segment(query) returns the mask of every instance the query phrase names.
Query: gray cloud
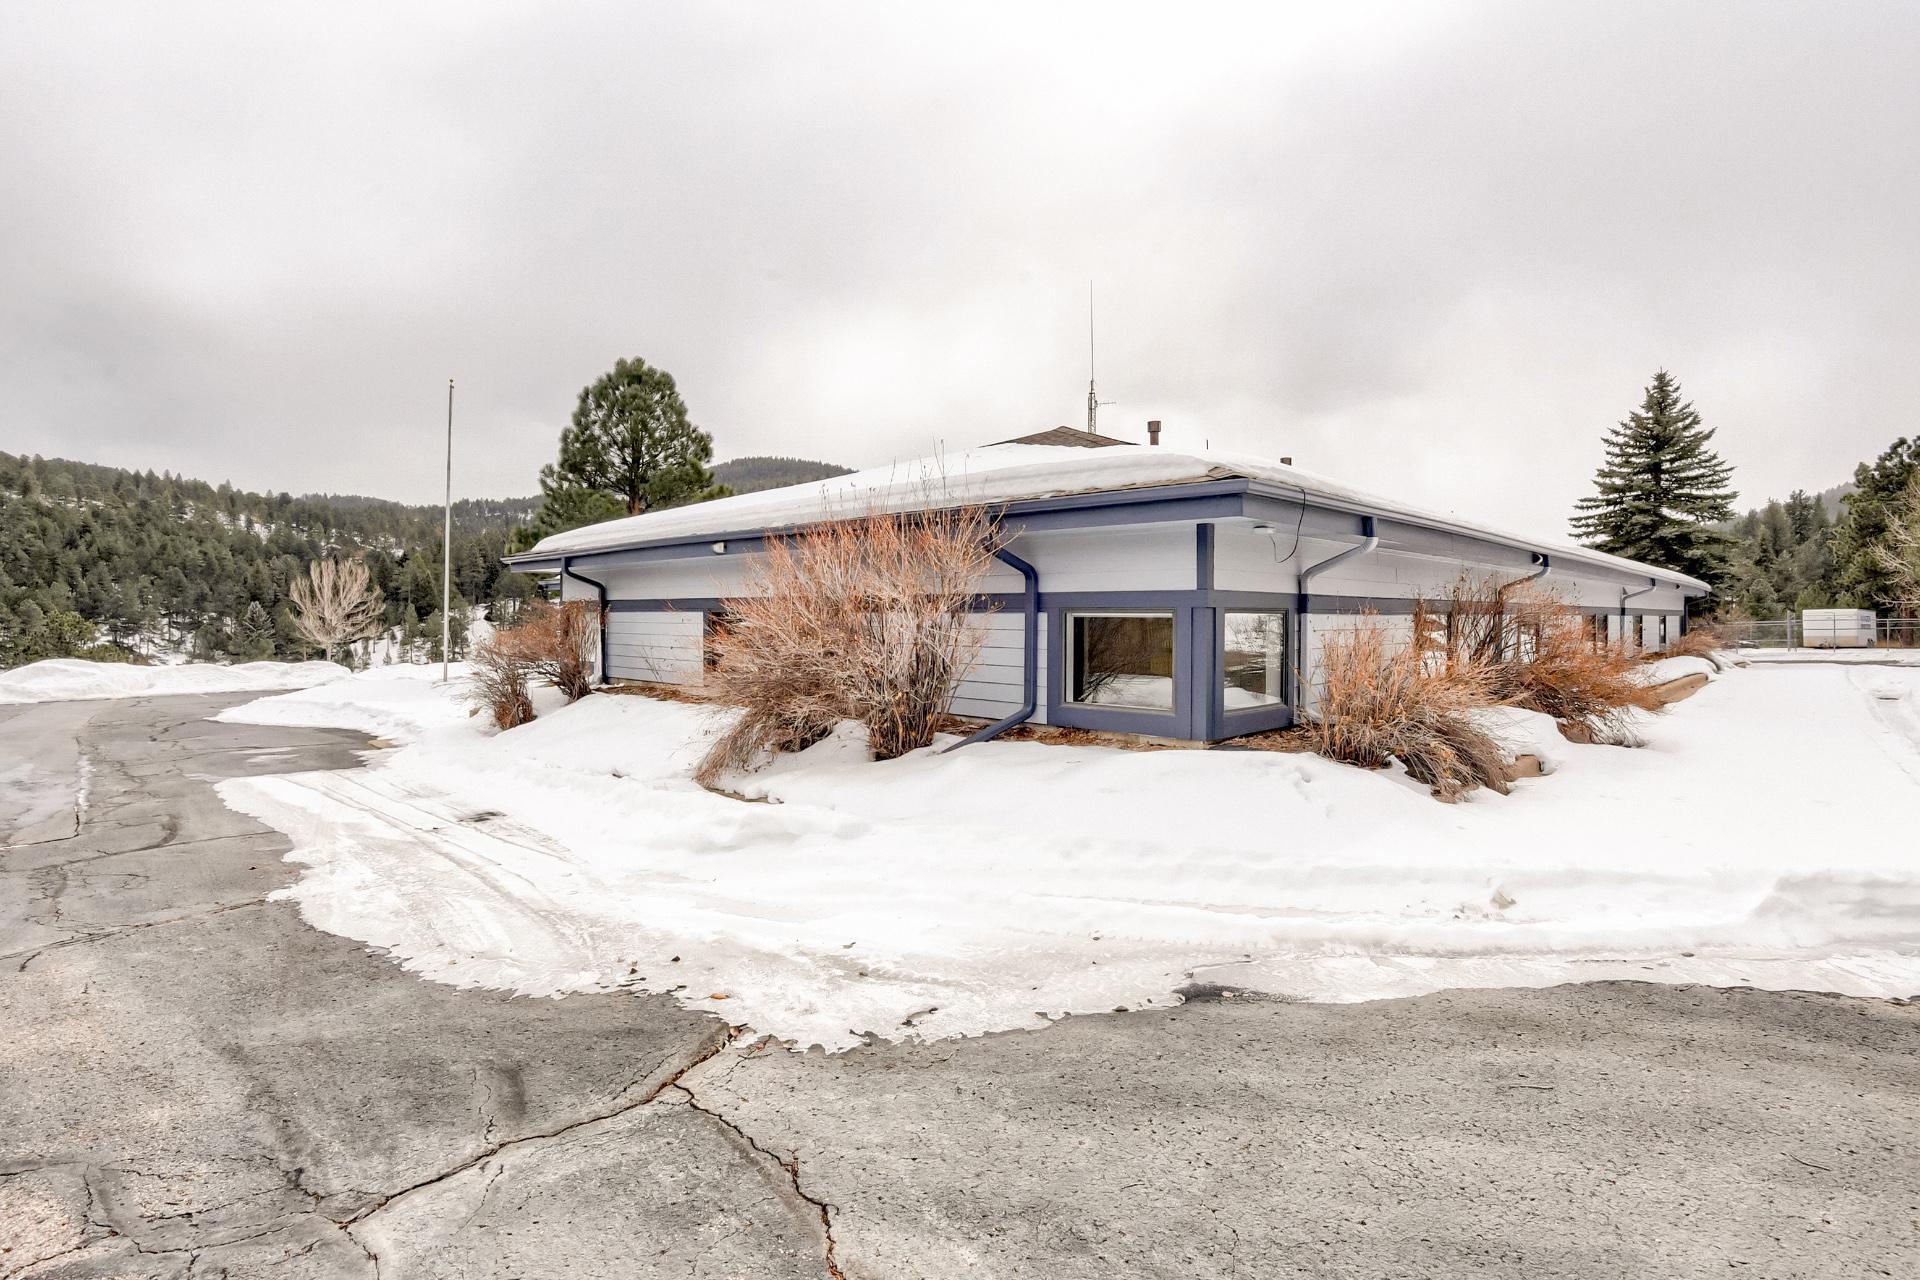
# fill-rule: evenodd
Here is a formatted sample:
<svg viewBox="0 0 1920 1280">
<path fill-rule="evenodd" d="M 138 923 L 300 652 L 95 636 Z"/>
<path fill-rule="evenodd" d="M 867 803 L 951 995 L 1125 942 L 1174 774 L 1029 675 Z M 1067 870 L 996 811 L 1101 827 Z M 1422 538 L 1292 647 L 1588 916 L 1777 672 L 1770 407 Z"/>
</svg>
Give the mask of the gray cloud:
<svg viewBox="0 0 1920 1280">
<path fill-rule="evenodd" d="M 383 8 L 173 5 L 148 10 L 44 3 L 0 12 L 0 447 L 151 467 L 261 487 L 435 496 L 443 379 L 461 380 L 459 487 L 468 493 L 528 493 L 580 386 L 624 354 L 671 368 L 723 456 L 780 451 L 866 464 L 1079 419 L 1086 372 L 1085 282 L 1096 280 L 1108 425 L 1166 419 L 1170 440 L 1269 452 L 1400 496 L 1555 530 L 1599 457 L 1599 438 L 1659 364 L 1672 368 L 1710 421 L 1748 499 L 1834 482 L 1914 423 L 1919 162 L 1905 139 L 1920 115 L 1913 65 L 1920 12 L 1907 4 L 1473 5 L 1450 8 L 961 8 L 932 18 L 919 6 L 451 8 L 434 17 Z"/>
</svg>

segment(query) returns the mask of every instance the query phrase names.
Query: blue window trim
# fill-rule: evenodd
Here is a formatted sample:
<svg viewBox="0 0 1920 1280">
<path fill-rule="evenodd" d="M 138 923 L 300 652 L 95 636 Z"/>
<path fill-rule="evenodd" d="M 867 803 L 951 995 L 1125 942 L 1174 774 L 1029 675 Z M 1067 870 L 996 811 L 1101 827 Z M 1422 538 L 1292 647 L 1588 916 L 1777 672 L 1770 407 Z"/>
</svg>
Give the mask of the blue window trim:
<svg viewBox="0 0 1920 1280">
<path fill-rule="evenodd" d="M 1212 629 L 1209 647 L 1212 656 L 1211 671 L 1204 674 L 1207 681 L 1202 687 L 1210 690 L 1207 731 L 1203 736 L 1207 741 L 1217 741 L 1246 734 L 1291 727 L 1294 722 L 1294 708 L 1288 700 L 1274 705 L 1227 710 L 1225 704 L 1224 655 L 1224 614 L 1230 612 L 1268 612 L 1284 615 L 1283 636 L 1287 637 L 1287 662 L 1294 662 L 1292 637 L 1295 631 L 1293 610 L 1276 603 L 1272 605 L 1225 607 L 1205 611 L 1209 616 Z M 1292 679 L 1283 681 L 1283 698 L 1291 692 Z"/>
<path fill-rule="evenodd" d="M 1192 629 L 1195 610 L 1166 603 L 1098 603 L 1089 601 L 1069 607 L 1058 606 L 1047 609 L 1048 672 L 1047 715 L 1049 725 L 1184 739 L 1196 739 L 1192 680 L 1183 678 L 1194 644 Z M 1066 618 L 1069 613 L 1103 611 L 1171 615 L 1174 623 L 1173 708 L 1167 712 L 1095 706 L 1067 701 L 1065 696 L 1069 677 Z"/>
</svg>

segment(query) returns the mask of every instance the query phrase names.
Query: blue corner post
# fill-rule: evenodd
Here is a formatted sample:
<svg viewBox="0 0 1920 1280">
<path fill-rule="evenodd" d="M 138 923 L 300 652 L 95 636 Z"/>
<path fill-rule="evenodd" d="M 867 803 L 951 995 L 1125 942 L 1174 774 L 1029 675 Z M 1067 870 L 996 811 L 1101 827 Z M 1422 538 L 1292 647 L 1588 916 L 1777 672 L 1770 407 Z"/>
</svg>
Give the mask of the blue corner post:
<svg viewBox="0 0 1920 1280">
<path fill-rule="evenodd" d="M 1034 714 L 1037 704 L 1039 592 L 1037 571 L 1031 564 L 1003 548 L 994 550 L 995 557 L 1018 571 L 1024 579 L 1023 607 L 1024 618 L 1023 705 L 1018 711 L 978 731 L 959 742 L 945 748 L 946 752 L 996 737 L 1007 729 L 1026 721 Z"/>
</svg>

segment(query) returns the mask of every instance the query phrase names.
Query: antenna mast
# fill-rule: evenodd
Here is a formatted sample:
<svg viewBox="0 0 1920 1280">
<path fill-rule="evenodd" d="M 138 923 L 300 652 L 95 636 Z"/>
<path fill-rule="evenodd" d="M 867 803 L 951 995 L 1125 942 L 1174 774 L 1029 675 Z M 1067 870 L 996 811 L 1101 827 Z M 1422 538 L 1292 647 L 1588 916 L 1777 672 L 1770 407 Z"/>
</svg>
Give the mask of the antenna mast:
<svg viewBox="0 0 1920 1280">
<path fill-rule="evenodd" d="M 1094 319 L 1093 286 L 1090 280 L 1089 285 L 1089 384 L 1087 396 L 1087 429 L 1089 433 L 1098 434 L 1097 413 L 1099 407 L 1115 403 L 1098 399 L 1094 379 Z"/>
</svg>

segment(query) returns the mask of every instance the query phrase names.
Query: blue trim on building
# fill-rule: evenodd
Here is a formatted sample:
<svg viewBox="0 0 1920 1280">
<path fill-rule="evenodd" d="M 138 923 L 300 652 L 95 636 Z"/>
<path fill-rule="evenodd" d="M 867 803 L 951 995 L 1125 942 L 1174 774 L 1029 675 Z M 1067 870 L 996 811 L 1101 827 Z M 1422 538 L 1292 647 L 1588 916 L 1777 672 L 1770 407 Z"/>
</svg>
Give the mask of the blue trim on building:
<svg viewBox="0 0 1920 1280">
<path fill-rule="evenodd" d="M 1197 739 L 1193 682 L 1184 676 L 1194 651 L 1193 616 L 1198 610 L 1165 604 L 1125 605 L 1090 603 L 1068 607 L 1048 607 L 1048 672 L 1047 718 L 1050 725 L 1182 739 Z M 1065 696 L 1070 677 L 1066 618 L 1070 612 L 1100 611 L 1171 614 L 1174 625 L 1174 649 L 1172 667 L 1173 706 L 1166 712 L 1132 708 L 1098 706 L 1067 701 Z"/>
<path fill-rule="evenodd" d="M 1569 549 L 1550 550 L 1521 539 L 1505 537 L 1436 518 L 1427 522 L 1404 515 L 1374 515 L 1359 504 L 1278 484 L 1231 478 L 989 504 L 984 506 L 1010 536 L 1032 531 L 1239 518 L 1296 523 L 1305 537 L 1349 538 L 1372 524 L 1391 549 L 1461 556 L 1469 546 L 1529 556 L 1551 553 L 1579 566 L 1584 576 L 1634 585 L 1648 577 L 1631 569 L 1594 562 Z M 768 538 L 790 535 L 805 525 L 753 528 L 648 540 L 620 547 L 567 553 L 573 563 L 606 567 L 712 556 L 719 545 L 727 555 L 758 550 Z M 559 566 L 562 556 L 522 554 L 503 561 L 520 572 L 551 571 Z M 1700 589 L 1669 581 L 1662 584 L 1703 595 Z M 1481 557 L 1494 564 L 1500 557 Z"/>
</svg>

